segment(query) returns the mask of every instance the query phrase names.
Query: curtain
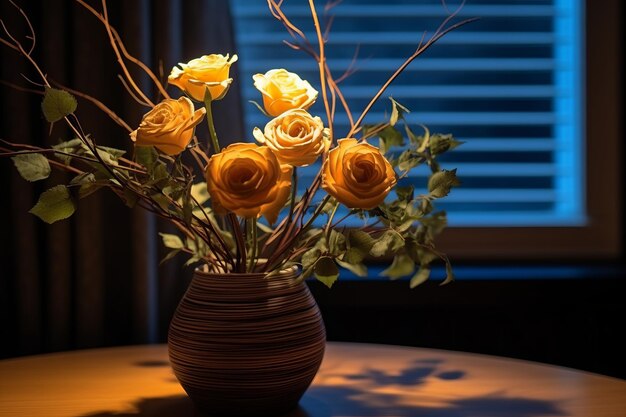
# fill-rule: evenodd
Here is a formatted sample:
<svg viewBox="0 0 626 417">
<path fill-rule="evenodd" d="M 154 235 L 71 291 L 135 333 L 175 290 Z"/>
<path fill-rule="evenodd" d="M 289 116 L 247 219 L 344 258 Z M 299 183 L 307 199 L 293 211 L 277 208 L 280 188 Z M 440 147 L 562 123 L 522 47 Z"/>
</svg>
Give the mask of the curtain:
<svg viewBox="0 0 626 417">
<path fill-rule="evenodd" d="M 129 210 L 109 191 L 103 190 L 79 201 L 77 212 L 69 219 L 49 226 L 27 212 L 42 192 L 54 185 L 70 181 L 68 174 L 55 172 L 48 180 L 32 183 L 22 180 L 8 159 L 3 157 L 0 161 L 0 338 L 6 342 L 0 345 L 0 356 L 4 357 L 78 348 L 164 341 L 170 318 L 190 278 L 191 270 L 177 260 L 159 267 L 162 255 L 157 230 L 168 231 L 168 225 L 137 209 Z M 98 98 L 134 127 L 147 110 L 131 99 L 116 76 L 120 72 L 105 30 L 95 17 L 73 0 L 19 3 L 31 20 L 38 38 L 34 55 L 49 79 Z M 228 2 L 220 0 L 139 0 L 130 2 L 108 2 L 109 18 L 120 33 L 129 52 L 166 77 L 173 65 L 210 53 L 233 53 L 235 49 Z M 73 138 L 59 121 L 51 129 L 41 116 L 41 96 L 23 92 L 7 86 L 7 82 L 34 89 L 22 75 L 36 81 L 36 74 L 26 61 L 4 45 L 0 45 L 0 78 L 5 82 L 0 87 L 0 138 L 13 142 L 49 145 Z M 92 134 L 98 144 L 133 151 L 127 133 L 91 104 L 79 98 L 77 114 L 84 130 Z M 231 70 L 235 82 L 226 98 L 217 105 L 215 111 L 216 128 L 222 137 L 237 140 L 243 137 L 240 93 L 236 65 Z M 10 2 L 1 2 L 0 16 L 10 30 L 26 43 L 27 26 Z M 129 64 L 144 91 L 156 99 L 156 91 L 145 77 Z M 198 136 L 207 137 L 203 124 L 198 130 Z M 101 11 L 100 1 L 90 1 L 93 7 Z M 179 93 L 169 88 L 175 98 Z"/>
</svg>

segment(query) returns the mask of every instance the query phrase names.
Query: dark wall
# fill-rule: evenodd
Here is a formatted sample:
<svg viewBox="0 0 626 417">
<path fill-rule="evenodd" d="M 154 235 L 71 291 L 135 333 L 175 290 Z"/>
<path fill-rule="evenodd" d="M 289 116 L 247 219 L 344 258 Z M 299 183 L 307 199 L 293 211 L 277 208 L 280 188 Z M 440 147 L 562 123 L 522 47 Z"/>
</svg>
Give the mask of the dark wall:
<svg viewBox="0 0 626 417">
<path fill-rule="evenodd" d="M 321 309 L 326 324 L 328 340 L 335 341 L 366 342 L 437 348 L 497 355 L 542 362 L 581 369 L 626 379 L 626 341 L 624 337 L 626 310 L 626 275 L 604 274 L 579 278 L 540 279 L 505 279 L 506 269 L 501 279 L 481 279 L 459 280 L 443 287 L 431 281 L 413 290 L 409 290 L 407 281 L 392 282 L 376 279 L 338 281 L 331 290 L 318 282 L 311 282 L 310 287 Z"/>
</svg>

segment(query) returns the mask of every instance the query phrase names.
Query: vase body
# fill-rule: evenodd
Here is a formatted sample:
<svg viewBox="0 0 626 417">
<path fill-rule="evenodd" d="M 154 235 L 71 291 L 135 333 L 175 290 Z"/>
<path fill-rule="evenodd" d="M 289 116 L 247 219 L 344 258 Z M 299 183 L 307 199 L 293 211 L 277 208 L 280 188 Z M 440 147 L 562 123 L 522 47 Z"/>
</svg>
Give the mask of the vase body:
<svg viewBox="0 0 626 417">
<path fill-rule="evenodd" d="M 168 348 L 171 365 L 178 380 L 200 411 L 210 416 L 262 416 L 279 415 L 295 408 L 317 372 L 323 357 L 325 345 L 325 328 L 317 305 L 304 282 L 296 280 L 298 272 L 295 267 L 268 278 L 263 274 L 210 274 L 197 270 L 171 321 L 168 336 Z"/>
</svg>

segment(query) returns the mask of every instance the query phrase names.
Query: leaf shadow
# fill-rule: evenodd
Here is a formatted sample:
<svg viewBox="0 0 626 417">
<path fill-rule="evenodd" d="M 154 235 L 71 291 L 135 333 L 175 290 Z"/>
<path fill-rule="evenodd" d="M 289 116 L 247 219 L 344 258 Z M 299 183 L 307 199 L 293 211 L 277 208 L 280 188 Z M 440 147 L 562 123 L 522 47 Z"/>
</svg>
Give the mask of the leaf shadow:
<svg viewBox="0 0 626 417">
<path fill-rule="evenodd" d="M 300 402 L 299 407 L 291 412 L 279 417 L 331 417 L 339 415 L 345 417 L 377 417 L 384 416 L 405 417 L 538 417 L 561 416 L 567 415 L 556 401 L 508 395 L 503 391 L 480 396 L 475 396 L 440 398 L 438 403 L 434 405 L 431 401 L 406 403 L 407 388 L 415 387 L 418 395 L 421 386 L 433 379 L 441 381 L 452 381 L 464 378 L 471 379 L 467 372 L 457 369 L 441 370 L 444 361 L 436 359 L 427 359 L 413 362 L 399 373 L 390 373 L 382 369 L 369 368 L 360 373 L 348 375 L 342 374 L 344 382 L 332 383 L 322 381 L 309 388 Z M 79 417 L 220 417 L 204 414 L 196 410 L 191 400 L 185 395 L 139 399 L 135 404 L 136 411 L 122 413 L 113 411 L 107 411 L 85 414 Z M 377 389 L 390 386 L 401 387 L 401 394 L 390 391 L 381 391 Z"/>
</svg>

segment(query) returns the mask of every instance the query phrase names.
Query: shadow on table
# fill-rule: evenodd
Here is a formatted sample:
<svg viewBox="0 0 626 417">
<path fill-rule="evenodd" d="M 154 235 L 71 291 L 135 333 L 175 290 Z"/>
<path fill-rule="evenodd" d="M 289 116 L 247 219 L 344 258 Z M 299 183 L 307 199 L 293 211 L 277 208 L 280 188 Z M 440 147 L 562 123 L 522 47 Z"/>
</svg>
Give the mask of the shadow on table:
<svg viewBox="0 0 626 417">
<path fill-rule="evenodd" d="M 443 361 L 439 359 L 421 359 L 413 362 L 412 366 L 406 369 L 403 369 L 401 373 L 397 374 L 391 374 L 383 370 L 375 369 L 368 369 L 358 374 L 344 376 L 344 378 L 354 381 L 368 381 L 379 387 L 392 385 L 407 386 L 418 386 L 424 384 L 428 378 L 436 378 L 444 380 L 453 380 L 462 379 L 466 373 L 460 370 L 446 371 L 439 371 L 439 367 Z"/>
<path fill-rule="evenodd" d="M 380 417 L 384 416 L 411 417 L 417 416 L 422 417 L 529 417 L 562 416 L 567 415 L 552 402 L 525 398 L 496 395 L 454 400 L 442 407 L 402 405 L 397 396 L 386 394 L 368 394 L 364 395 L 363 391 L 342 387 L 327 387 L 312 387 L 302 399 L 299 408 L 281 417 L 331 417 L 335 416 L 356 417 Z M 102 412 L 80 416 L 88 417 L 205 417 L 204 414 L 197 413 L 188 397 L 181 395 L 169 397 L 142 399 L 136 405 L 138 411 L 125 413 L 113 412 Z"/>
<path fill-rule="evenodd" d="M 501 394 L 452 400 L 441 406 L 413 405 L 402 404 L 400 395 L 369 393 L 364 395 L 363 391 L 342 387 L 312 387 L 299 404 L 308 417 L 330 417 L 334 416 L 351 417 L 379 417 L 383 416 L 406 417 L 516 417 L 529 417 L 562 416 L 567 415 L 554 402 L 520 397 L 509 397 Z"/>
<path fill-rule="evenodd" d="M 369 368 L 357 373 L 347 375 L 328 372 L 313 386 L 309 389 L 301 401 L 299 408 L 288 414 L 280 417 L 331 417 L 339 415 L 346 417 L 377 417 L 393 415 L 399 417 L 530 417 L 563 416 L 567 414 L 554 402 L 530 398 L 508 396 L 504 392 L 475 397 L 461 397 L 461 392 L 455 399 L 452 390 L 449 399 L 435 398 L 436 405 L 426 397 L 421 404 L 419 400 L 414 404 L 406 404 L 406 391 L 408 387 L 418 387 L 415 394 L 419 394 L 419 387 L 434 379 L 449 381 L 467 378 L 466 372 L 459 370 L 441 370 L 443 361 L 435 358 L 412 362 L 410 366 L 398 373 L 390 373 L 382 369 Z M 80 416 L 81 417 L 204 417 L 205 415 L 196 412 L 190 399 L 184 395 L 167 397 L 141 399 L 135 404 L 137 411 L 124 413 L 107 411 Z M 391 391 L 379 392 L 382 387 L 400 387 L 398 393 Z M 332 382 L 338 377 L 343 382 Z"/>
</svg>

